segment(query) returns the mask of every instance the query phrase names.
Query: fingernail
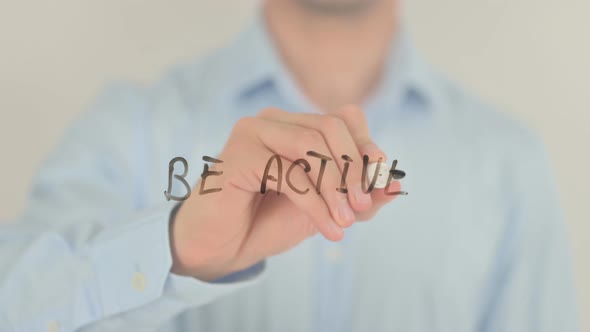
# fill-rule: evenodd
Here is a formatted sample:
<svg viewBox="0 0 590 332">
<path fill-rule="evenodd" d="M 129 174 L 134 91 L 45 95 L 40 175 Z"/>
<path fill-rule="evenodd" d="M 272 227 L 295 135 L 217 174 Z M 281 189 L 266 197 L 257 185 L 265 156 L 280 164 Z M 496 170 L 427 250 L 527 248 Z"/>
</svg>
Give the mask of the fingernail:
<svg viewBox="0 0 590 332">
<path fill-rule="evenodd" d="M 339 225 L 343 227 L 348 227 L 354 222 L 355 216 L 347 200 L 348 199 L 344 199 L 339 202 L 338 210 L 339 216 Z"/>
<path fill-rule="evenodd" d="M 355 200 L 358 204 L 363 206 L 370 205 L 372 202 L 370 195 L 371 194 L 364 193 L 362 189 L 360 183 L 359 185 L 353 188 L 353 196 Z"/>
<path fill-rule="evenodd" d="M 365 155 L 369 156 L 370 160 L 376 160 L 379 158 L 383 158 L 383 160 L 386 160 L 386 156 L 385 154 L 376 144 L 372 143 L 368 143 L 363 146 L 362 151 L 363 155 Z"/>
<path fill-rule="evenodd" d="M 334 221 L 330 221 L 329 224 L 330 231 L 336 238 L 340 238 L 342 237 L 344 232 L 342 228 L 335 223 Z"/>
</svg>

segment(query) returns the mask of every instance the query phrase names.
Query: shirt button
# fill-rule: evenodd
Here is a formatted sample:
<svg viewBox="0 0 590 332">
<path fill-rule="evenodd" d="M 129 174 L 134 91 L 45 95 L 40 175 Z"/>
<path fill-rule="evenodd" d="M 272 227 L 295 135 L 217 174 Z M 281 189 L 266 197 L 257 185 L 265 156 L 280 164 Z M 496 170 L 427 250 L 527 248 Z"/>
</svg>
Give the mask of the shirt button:
<svg viewBox="0 0 590 332">
<path fill-rule="evenodd" d="M 341 262 L 342 258 L 342 252 L 340 248 L 338 247 L 331 247 L 326 250 L 325 254 L 326 258 L 330 263 L 335 264 Z"/>
<path fill-rule="evenodd" d="M 142 273 L 138 272 L 137 272 L 133 275 L 132 282 L 133 288 L 138 291 L 142 291 L 145 289 L 146 285 L 146 281 L 145 277 Z"/>
<path fill-rule="evenodd" d="M 59 327 L 57 322 L 56 321 L 52 321 L 50 322 L 49 322 L 47 331 L 50 332 L 57 332 L 59 331 Z"/>
</svg>

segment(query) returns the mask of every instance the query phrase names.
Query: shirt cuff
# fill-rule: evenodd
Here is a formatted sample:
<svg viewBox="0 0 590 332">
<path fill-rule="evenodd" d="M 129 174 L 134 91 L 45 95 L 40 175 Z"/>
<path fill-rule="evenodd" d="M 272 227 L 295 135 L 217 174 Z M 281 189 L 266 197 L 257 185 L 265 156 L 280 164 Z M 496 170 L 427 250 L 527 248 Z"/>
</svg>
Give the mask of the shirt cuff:
<svg viewBox="0 0 590 332">
<path fill-rule="evenodd" d="M 173 206 L 167 205 L 141 214 L 132 218 L 130 222 L 124 222 L 118 227 L 112 227 L 103 232 L 90 246 L 89 255 L 95 270 L 102 310 L 105 316 L 118 313 L 132 309 L 154 300 L 161 295 L 172 264 L 172 259 L 169 241 L 169 216 Z"/>
<path fill-rule="evenodd" d="M 98 290 L 101 300 L 103 315 L 110 315 L 124 312 L 141 306 L 160 298 L 166 303 L 175 303 L 173 307 L 166 308 L 169 314 L 211 302 L 218 297 L 253 283 L 261 279 L 266 269 L 264 260 L 245 270 L 226 276 L 212 282 L 206 282 L 195 278 L 180 276 L 171 273 L 172 259 L 169 232 L 169 223 L 175 206 L 168 204 L 163 207 L 157 208 L 134 218 L 129 222 L 105 231 L 90 249 L 90 256 L 96 271 Z"/>
</svg>

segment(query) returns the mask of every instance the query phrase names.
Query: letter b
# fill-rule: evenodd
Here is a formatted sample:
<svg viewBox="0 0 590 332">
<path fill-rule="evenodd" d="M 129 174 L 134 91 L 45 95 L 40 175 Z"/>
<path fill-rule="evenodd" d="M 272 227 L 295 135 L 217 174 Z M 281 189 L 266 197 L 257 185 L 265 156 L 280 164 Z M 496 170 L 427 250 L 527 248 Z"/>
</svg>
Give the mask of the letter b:
<svg viewBox="0 0 590 332">
<path fill-rule="evenodd" d="M 168 184 L 168 190 L 164 192 L 167 201 L 171 200 L 179 201 L 183 201 L 189 198 L 191 194 L 191 188 L 185 179 L 188 173 L 188 164 L 185 158 L 180 157 L 176 157 L 170 161 L 169 165 Z M 173 177 L 182 183 L 186 189 L 186 194 L 182 196 L 175 196 L 171 194 L 172 186 L 172 177 Z M 177 162 L 181 162 L 184 167 L 184 171 L 182 175 L 174 174 L 174 166 Z"/>
</svg>

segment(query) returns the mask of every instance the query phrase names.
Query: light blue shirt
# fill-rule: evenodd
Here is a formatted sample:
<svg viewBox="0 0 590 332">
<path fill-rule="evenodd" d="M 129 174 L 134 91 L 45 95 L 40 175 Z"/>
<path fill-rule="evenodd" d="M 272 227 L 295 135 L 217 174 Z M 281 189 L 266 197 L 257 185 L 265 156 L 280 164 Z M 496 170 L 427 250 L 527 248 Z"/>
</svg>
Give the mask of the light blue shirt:
<svg viewBox="0 0 590 332">
<path fill-rule="evenodd" d="M 169 160 L 180 155 L 188 159 L 190 184 L 198 180 L 203 167 L 202 155 L 215 156 L 220 152 L 234 123 L 241 117 L 254 115 L 263 108 L 273 106 L 295 112 L 317 112 L 313 105 L 305 99 L 277 57 L 262 23 L 257 21 L 230 45 L 196 62 L 178 66 L 152 86 L 116 84 L 105 91 L 92 110 L 78 120 L 44 164 L 35 179 L 28 206 L 17 222 L 0 226 L 0 331 L 287 331 L 576 331 L 577 319 L 569 253 L 552 176 L 541 142 L 522 126 L 470 96 L 426 65 L 403 35 L 396 39 L 379 89 L 364 105 L 373 139 L 407 174 L 401 184 L 409 194 L 384 207 L 371 222 L 359 223 L 346 230 L 345 240 L 334 244 L 317 235 L 292 250 L 214 283 L 170 274 L 171 260 L 168 227 L 173 201 L 167 202 L 163 193 L 167 188 Z"/>
</svg>

